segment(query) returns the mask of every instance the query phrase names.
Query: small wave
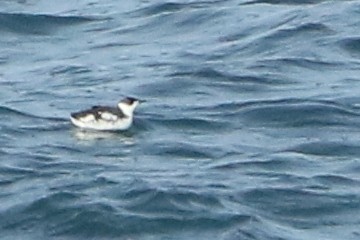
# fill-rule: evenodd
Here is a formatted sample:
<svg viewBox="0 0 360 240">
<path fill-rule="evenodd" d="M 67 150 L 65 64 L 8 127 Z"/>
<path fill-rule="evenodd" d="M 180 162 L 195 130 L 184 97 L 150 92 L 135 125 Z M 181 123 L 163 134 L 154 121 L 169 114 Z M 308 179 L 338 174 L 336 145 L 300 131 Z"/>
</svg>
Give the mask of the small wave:
<svg viewBox="0 0 360 240">
<path fill-rule="evenodd" d="M 205 209 L 209 207 L 214 208 L 221 208 L 223 207 L 219 200 L 213 196 L 206 196 L 206 195 L 193 192 L 182 192 L 170 190 L 168 191 L 159 190 L 148 188 L 144 189 L 140 188 L 129 191 L 122 197 L 122 200 L 127 202 L 126 209 L 137 212 L 145 213 L 155 213 L 160 212 L 164 214 L 166 213 L 171 214 L 171 213 L 175 214 L 178 212 L 183 212 L 181 213 L 187 215 L 192 212 L 197 208 Z"/>
<path fill-rule="evenodd" d="M 340 104 L 334 101 L 318 100 L 286 99 L 281 99 L 277 100 L 266 100 L 242 102 L 232 102 L 195 108 L 192 110 L 204 115 L 205 116 L 213 118 L 219 116 L 225 116 L 228 121 L 235 119 L 238 121 L 245 121 L 246 124 L 250 126 L 260 125 L 272 127 L 278 126 L 299 127 L 309 125 L 333 126 L 346 125 L 354 126 L 358 121 L 357 119 L 360 115 L 357 110 L 350 106 Z"/>
<path fill-rule="evenodd" d="M 335 156 L 356 156 L 360 154 L 360 150 L 358 146 L 356 145 L 350 145 L 343 142 L 310 142 L 312 143 L 307 143 L 298 145 L 293 147 L 286 150 L 285 151 L 298 153 L 305 154 L 334 157 Z"/>
<path fill-rule="evenodd" d="M 138 43 L 132 42 L 115 42 L 109 41 L 111 42 L 103 43 L 96 44 L 90 48 L 93 49 L 108 49 L 113 48 L 126 47 L 130 47 L 139 45 Z"/>
<path fill-rule="evenodd" d="M 77 74 L 91 73 L 90 72 L 92 71 L 88 67 L 79 65 L 69 65 L 65 66 L 58 66 L 52 69 L 50 73 L 51 77 L 52 76 L 67 74 L 73 76 Z"/>
<path fill-rule="evenodd" d="M 35 116 L 19 111 L 11 108 L 0 106 L 0 114 L 5 115 L 16 115 L 26 117 L 35 117 Z"/>
<path fill-rule="evenodd" d="M 224 129 L 228 127 L 227 125 L 222 122 L 215 120 L 217 119 L 195 118 L 191 118 L 180 117 L 176 118 L 164 118 L 158 119 L 154 118 L 150 121 L 154 123 L 159 123 L 159 125 L 168 127 L 168 128 L 184 130 L 205 130 L 210 131 L 214 129 Z"/>
<path fill-rule="evenodd" d="M 194 89 L 194 86 L 208 87 L 212 89 L 217 89 L 220 91 L 232 91 L 237 93 L 241 92 L 258 91 L 265 91 L 269 88 L 279 85 L 289 84 L 289 81 L 281 80 L 281 79 L 266 75 L 252 74 L 244 74 L 244 75 L 222 71 L 212 68 L 199 68 L 201 69 L 190 70 L 186 70 L 180 69 L 168 75 L 171 80 L 164 84 L 166 85 L 159 86 L 160 88 L 173 89 L 184 91 L 189 91 Z M 172 83 L 178 86 L 180 86 L 176 88 L 168 86 Z M 153 88 L 154 88 L 160 84 L 151 84 Z"/>
<path fill-rule="evenodd" d="M 155 234 L 162 233 L 177 234 L 177 231 L 192 230 L 202 229 L 201 231 L 228 228 L 232 226 L 246 223 L 252 220 L 252 216 L 231 214 L 220 216 L 209 217 L 203 216 L 186 217 L 178 216 L 145 216 L 133 214 L 117 214 L 113 211 L 87 210 L 83 208 L 75 210 L 76 214 L 72 215 L 68 220 L 51 228 L 50 231 L 52 236 L 79 236 L 89 238 L 101 238 L 108 237 L 119 238 L 119 236 L 138 236 L 144 234 Z"/>
<path fill-rule="evenodd" d="M 191 229 L 218 229 L 227 228 L 230 226 L 249 222 L 253 217 L 249 215 L 226 210 L 216 196 L 193 192 L 172 190 L 160 190 L 147 187 L 135 187 L 119 195 L 116 201 L 109 201 L 108 204 L 102 203 L 90 203 L 80 204 L 73 208 L 73 214 L 65 221 L 60 223 L 52 228 L 52 234 L 56 236 L 70 236 L 75 235 L 80 236 L 115 236 L 119 237 L 128 234 L 139 234 L 144 233 L 148 234 L 166 231 L 172 232 L 177 231 L 181 231 L 185 228 Z M 115 189 L 111 188 L 111 194 L 113 197 Z M 113 203 L 117 202 L 117 208 Z"/>
<path fill-rule="evenodd" d="M 358 186 L 360 181 L 343 176 L 339 175 L 332 175 L 328 174 L 326 175 L 318 175 L 313 177 L 313 179 L 323 184 L 325 184 L 328 186 L 333 186 L 331 187 L 338 186 L 348 186 L 346 187 L 353 186 Z"/>
<path fill-rule="evenodd" d="M 270 159 L 272 160 L 262 161 L 236 161 L 226 162 L 212 166 L 210 167 L 214 169 L 224 170 L 245 169 L 262 169 L 274 171 L 278 171 L 282 169 L 287 169 L 292 166 L 291 165 L 288 160 L 282 159 Z"/>
<path fill-rule="evenodd" d="M 43 117 L 34 115 L 24 112 L 16 110 L 6 107 L 0 106 L 1 126 L 3 127 L 3 131 L 8 133 L 12 135 L 21 135 L 30 130 L 38 131 L 57 131 L 69 127 L 68 120 L 63 118 L 51 117 Z"/>
<path fill-rule="evenodd" d="M 141 87 L 141 94 L 146 95 L 148 94 L 160 96 L 166 96 L 173 95 L 171 96 L 177 95 L 182 96 L 188 92 L 194 86 L 194 82 L 188 81 L 185 79 L 171 79 L 167 81 L 158 81 L 153 83 L 143 84 Z"/>
<path fill-rule="evenodd" d="M 3 224 L 2 228 L 7 229 L 15 228 L 18 226 L 23 226 L 32 227 L 32 223 L 39 221 L 41 218 L 45 222 L 48 220 L 53 219 L 53 217 L 57 217 L 61 216 L 62 212 L 60 205 L 56 204 L 60 202 L 64 205 L 67 203 L 72 202 L 80 198 L 81 195 L 68 192 L 58 192 L 35 200 L 28 204 L 22 204 L 13 208 L 7 210 L 6 219 L 6 224 Z M 71 209 L 66 210 L 71 212 Z"/>
<path fill-rule="evenodd" d="M 323 61 L 316 59 L 311 58 L 295 57 L 285 57 L 281 58 L 277 58 L 265 59 L 258 61 L 254 67 L 254 68 L 259 67 L 268 67 L 275 69 L 279 69 L 279 66 L 283 66 L 292 67 L 292 66 L 301 68 L 309 70 L 322 71 L 329 70 L 340 69 L 344 67 L 343 63 L 334 61 Z"/>
<path fill-rule="evenodd" d="M 11 115 L 15 116 L 31 118 L 37 119 L 52 120 L 50 121 L 62 122 L 67 121 L 67 120 L 63 118 L 51 117 L 42 117 L 34 115 L 24 112 L 20 111 L 7 107 L 0 106 L 0 114 L 7 116 L 11 116 Z"/>
<path fill-rule="evenodd" d="M 267 84 L 271 85 L 276 84 L 282 84 L 286 82 L 281 82 L 277 79 L 273 79 L 265 77 L 254 76 L 250 75 L 240 75 L 232 74 L 224 72 L 210 68 L 204 68 L 199 70 L 191 71 L 180 71 L 169 74 L 168 77 L 172 78 L 183 77 L 187 77 L 203 79 L 207 79 L 211 80 L 209 83 L 213 82 L 217 80 L 221 81 L 222 82 L 231 82 L 239 84 L 244 84 L 249 83 L 262 85 L 263 84 Z"/>
<path fill-rule="evenodd" d="M 18 33 L 23 34 L 46 34 L 50 33 L 57 28 L 63 26 L 69 26 L 83 23 L 96 20 L 95 18 L 86 17 L 80 16 L 60 16 L 44 14 L 39 14 L 17 13 L 0 13 L 0 31 L 6 31 Z"/>
<path fill-rule="evenodd" d="M 227 155 L 228 154 L 227 150 L 216 147 L 207 146 L 205 145 L 203 146 L 198 144 L 194 144 L 179 142 L 174 142 L 170 144 L 168 143 L 165 144 L 161 143 L 157 143 L 155 148 L 153 145 L 143 149 L 150 154 L 157 156 L 179 157 L 189 159 L 216 159 Z"/>
<path fill-rule="evenodd" d="M 268 216 L 272 214 L 276 215 L 277 220 L 303 228 L 313 227 L 321 225 L 327 225 L 329 220 L 330 221 L 334 220 L 343 214 L 347 214 L 349 210 L 353 208 L 356 209 L 360 201 L 359 197 L 352 194 L 347 194 L 337 195 L 326 191 L 322 192 L 316 192 L 312 190 L 307 190 L 288 188 L 255 188 L 257 189 L 248 190 L 241 195 L 241 202 L 246 205 L 254 207 L 265 212 Z M 327 222 L 321 220 L 326 218 Z"/>
<path fill-rule="evenodd" d="M 314 4 L 318 4 L 325 1 L 329 1 L 327 0 L 254 0 L 256 1 L 252 1 L 244 3 L 244 5 L 255 4 L 260 4 L 264 3 L 278 5 L 305 5 Z"/>
<path fill-rule="evenodd" d="M 360 57 L 360 37 L 356 37 L 352 38 L 348 38 L 340 41 L 339 43 L 341 47 L 345 49 L 345 50 L 351 54 L 353 54 L 359 57 Z"/>
<path fill-rule="evenodd" d="M 168 13 L 172 13 L 181 11 L 185 10 L 203 8 L 209 5 L 218 2 L 222 2 L 220 1 L 198 1 L 200 2 L 180 3 L 172 2 L 168 2 L 156 4 L 152 4 L 148 6 L 141 9 L 139 9 L 131 13 L 131 15 L 136 16 L 151 16 Z"/>
<path fill-rule="evenodd" d="M 317 35 L 322 36 L 332 34 L 334 34 L 334 31 L 333 31 L 328 27 L 324 24 L 320 23 L 306 23 L 291 28 L 279 29 L 272 34 L 266 37 L 265 38 L 264 40 L 268 41 L 270 40 L 275 41 L 279 41 L 282 39 L 291 38 L 289 37 L 299 38 L 303 38 L 307 36 L 313 36 L 317 34 Z"/>
<path fill-rule="evenodd" d="M 26 179 L 27 181 L 29 178 L 29 176 L 34 176 L 38 173 L 34 170 L 29 168 L 19 167 L 4 166 L 0 166 L 0 176 L 1 174 L 0 182 L 0 186 L 7 186 L 13 184 L 18 181 Z M 6 152 L 0 152 L 1 155 L 6 157 L 7 156 L 8 156 Z M 11 194 L 10 193 L 6 193 L 6 195 L 11 196 Z M 4 196 L 3 194 L 0 194 L 0 198 Z"/>
<path fill-rule="evenodd" d="M 25 201 L 20 205 L 15 206 L 1 213 L 3 230 L 19 228 L 43 232 L 47 237 L 54 236 L 60 237 L 69 236 L 98 238 L 111 237 L 122 237 L 128 235 L 150 234 L 164 232 L 174 233 L 185 230 L 219 230 L 248 223 L 255 219 L 252 215 L 239 213 L 224 207 L 215 195 L 187 191 L 167 190 L 161 190 L 150 188 L 134 188 L 120 194 L 118 199 L 104 199 L 99 202 L 93 201 L 87 194 L 67 191 L 53 192 L 57 189 L 51 188 L 52 193 L 35 197 L 32 201 Z M 100 180 L 96 186 L 109 185 L 107 181 Z M 115 186 L 112 182 L 112 187 L 107 190 L 113 195 Z"/>
<path fill-rule="evenodd" d="M 352 109 L 335 102 L 327 101 L 311 101 L 292 99 L 282 99 L 284 100 L 270 101 L 261 101 L 244 103 L 241 107 L 239 105 L 239 113 L 241 113 L 241 117 L 245 119 L 249 124 L 253 124 L 257 122 L 265 125 L 291 126 L 293 127 L 310 125 L 314 126 L 319 125 L 323 126 L 346 125 L 352 124 L 353 122 L 357 122 L 356 118 L 360 115 Z"/>
<path fill-rule="evenodd" d="M 190 6 L 188 5 L 190 4 L 174 3 L 176 2 L 170 3 L 172 2 L 168 2 L 166 3 L 156 4 L 152 4 L 149 6 L 136 11 L 136 12 L 131 13 L 134 14 L 134 13 L 138 16 L 151 16 L 160 14 L 164 13 L 175 12 L 182 10 Z"/>
</svg>

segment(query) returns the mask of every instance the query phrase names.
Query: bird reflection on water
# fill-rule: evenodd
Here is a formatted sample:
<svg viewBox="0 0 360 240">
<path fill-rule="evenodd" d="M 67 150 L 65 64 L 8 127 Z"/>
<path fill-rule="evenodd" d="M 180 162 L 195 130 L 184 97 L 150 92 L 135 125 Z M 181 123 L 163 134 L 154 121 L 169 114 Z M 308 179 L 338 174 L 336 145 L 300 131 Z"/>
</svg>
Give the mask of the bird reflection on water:
<svg viewBox="0 0 360 240">
<path fill-rule="evenodd" d="M 86 130 L 75 128 L 74 128 L 72 132 L 73 137 L 80 141 L 91 141 L 100 140 L 104 139 L 119 140 L 124 144 L 128 145 L 132 145 L 136 142 L 135 141 L 133 137 L 133 134 L 129 132 L 109 131 L 98 131 Z"/>
</svg>

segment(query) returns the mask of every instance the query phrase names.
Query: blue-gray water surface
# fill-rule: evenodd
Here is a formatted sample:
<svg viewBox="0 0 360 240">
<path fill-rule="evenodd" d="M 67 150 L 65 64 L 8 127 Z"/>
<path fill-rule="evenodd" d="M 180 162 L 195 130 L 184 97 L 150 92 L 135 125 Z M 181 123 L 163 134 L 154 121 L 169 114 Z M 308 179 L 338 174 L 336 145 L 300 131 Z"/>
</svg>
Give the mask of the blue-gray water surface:
<svg viewBox="0 0 360 240">
<path fill-rule="evenodd" d="M 172 239 L 317 240 L 360 239 L 360 1 L 330 0 L 208 0 L 139 1 L 91 0 L 68 1 L 56 0 L 4 0 L 0 5 L 0 239 Z M 82 131 L 69 124 L 69 113 L 100 104 L 114 105 L 125 96 L 134 96 L 148 101 L 138 107 L 132 128 L 124 132 L 104 132 Z"/>
</svg>

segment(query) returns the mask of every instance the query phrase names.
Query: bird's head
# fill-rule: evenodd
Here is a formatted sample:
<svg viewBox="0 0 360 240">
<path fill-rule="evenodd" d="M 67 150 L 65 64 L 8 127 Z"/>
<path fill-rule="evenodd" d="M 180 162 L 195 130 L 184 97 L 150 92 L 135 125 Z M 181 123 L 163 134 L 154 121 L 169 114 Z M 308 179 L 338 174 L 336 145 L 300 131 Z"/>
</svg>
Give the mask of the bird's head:
<svg viewBox="0 0 360 240">
<path fill-rule="evenodd" d="M 141 102 L 145 102 L 138 99 L 131 97 L 126 97 L 118 103 L 119 110 L 120 108 L 124 113 L 125 114 L 129 116 L 133 116 L 132 115 L 135 109 L 139 104 Z"/>
</svg>

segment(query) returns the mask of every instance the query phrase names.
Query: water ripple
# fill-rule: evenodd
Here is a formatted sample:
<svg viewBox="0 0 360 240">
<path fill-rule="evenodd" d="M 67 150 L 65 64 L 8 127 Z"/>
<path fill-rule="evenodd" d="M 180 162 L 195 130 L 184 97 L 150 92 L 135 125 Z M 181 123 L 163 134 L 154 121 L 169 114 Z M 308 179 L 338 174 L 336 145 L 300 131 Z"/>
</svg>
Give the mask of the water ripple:
<svg viewBox="0 0 360 240">
<path fill-rule="evenodd" d="M 245 3 L 248 4 L 260 4 L 264 3 L 278 5 L 276 4 L 287 5 L 303 5 L 314 4 L 318 4 L 322 2 L 326 1 L 328 0 L 254 0 L 256 1 L 252 1 Z"/>
<path fill-rule="evenodd" d="M 351 54 L 356 55 L 354 56 L 360 57 L 360 38 L 358 37 L 352 37 L 354 38 L 350 38 L 344 39 L 340 41 L 340 45 L 348 52 Z"/>
<path fill-rule="evenodd" d="M 37 35 L 48 34 L 52 32 L 59 27 L 68 26 L 84 23 L 96 20 L 95 18 L 80 16 L 61 16 L 41 14 L 14 13 L 0 13 L 0 31 L 6 31 L 18 33 L 23 34 L 33 34 Z"/>
<path fill-rule="evenodd" d="M 24 118 L 33 119 L 40 119 L 52 121 L 58 122 L 62 122 L 66 120 L 62 118 L 50 117 L 43 117 L 37 116 L 24 112 L 13 109 L 8 107 L 0 106 L 0 115 L 1 113 L 3 117 L 16 117 L 20 118 L 20 117 Z"/>
<path fill-rule="evenodd" d="M 336 217 L 341 212 L 346 212 L 349 207 L 351 208 L 359 204 L 360 199 L 352 194 L 344 195 L 338 195 L 323 193 L 315 193 L 311 191 L 291 189 L 271 188 L 263 189 L 259 188 L 257 189 L 249 190 L 242 194 L 243 200 L 245 201 L 250 205 L 260 207 L 265 211 L 269 211 L 274 214 L 282 216 L 291 221 L 298 222 L 304 224 L 306 219 L 310 220 L 313 215 L 319 215 Z M 297 203 L 303 200 L 306 201 L 306 204 L 298 205 Z M 309 221 L 305 224 L 311 224 Z"/>
<path fill-rule="evenodd" d="M 222 1 L 199 1 L 197 2 L 183 3 L 169 2 L 154 4 L 152 4 L 146 7 L 137 10 L 131 13 L 131 15 L 133 15 L 137 17 L 140 16 L 152 16 L 162 14 L 173 13 L 186 10 L 197 9 L 203 8 L 212 4 L 218 3 Z"/>
<path fill-rule="evenodd" d="M 239 109 L 243 116 L 248 122 L 253 124 L 257 122 L 262 123 L 269 126 L 273 124 L 281 126 L 299 126 L 312 125 L 310 126 L 319 125 L 323 126 L 348 125 L 357 122 L 358 113 L 352 109 L 334 102 L 326 101 L 301 101 L 294 99 L 283 99 L 285 100 L 273 101 L 265 101 L 249 102 L 239 106 Z"/>
<path fill-rule="evenodd" d="M 340 142 L 327 142 L 321 141 L 323 142 L 313 142 L 301 144 L 288 149 L 285 151 L 295 152 L 305 154 L 317 155 L 322 156 L 349 156 L 349 157 L 360 154 L 360 150 L 358 145 L 353 145 Z"/>
</svg>

